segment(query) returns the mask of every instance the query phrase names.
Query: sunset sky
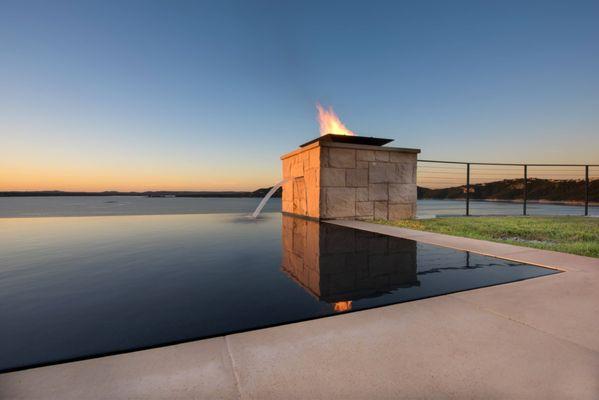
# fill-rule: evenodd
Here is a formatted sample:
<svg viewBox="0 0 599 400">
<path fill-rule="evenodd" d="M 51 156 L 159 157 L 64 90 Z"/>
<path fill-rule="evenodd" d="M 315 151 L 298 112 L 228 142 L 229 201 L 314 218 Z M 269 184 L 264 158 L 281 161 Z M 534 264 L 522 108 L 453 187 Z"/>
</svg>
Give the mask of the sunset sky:
<svg viewBox="0 0 599 400">
<path fill-rule="evenodd" d="M 281 176 L 279 156 L 318 135 L 315 103 L 332 106 L 348 128 L 362 135 L 393 138 L 396 146 L 422 148 L 422 158 L 463 161 L 599 163 L 599 2 L 503 1 L 490 2 L 316 1 L 113 1 L 2 1 L 0 13 L 0 190 L 250 190 L 271 185 Z"/>
</svg>

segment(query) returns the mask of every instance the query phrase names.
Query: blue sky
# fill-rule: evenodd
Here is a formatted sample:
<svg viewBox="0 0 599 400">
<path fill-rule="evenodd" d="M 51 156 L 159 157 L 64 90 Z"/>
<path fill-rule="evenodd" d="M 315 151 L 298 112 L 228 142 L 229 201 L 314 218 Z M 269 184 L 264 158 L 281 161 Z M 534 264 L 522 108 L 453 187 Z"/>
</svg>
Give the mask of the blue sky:
<svg viewBox="0 0 599 400">
<path fill-rule="evenodd" d="M 332 106 L 348 128 L 362 135 L 394 138 L 397 146 L 422 148 L 422 158 L 471 161 L 599 163 L 599 2 L 516 1 L 512 2 L 288 1 L 36 2 L 4 0 L 0 17 L 0 170 L 0 189 L 250 189 L 269 185 L 280 176 L 279 155 L 318 135 L 315 102 Z"/>
</svg>

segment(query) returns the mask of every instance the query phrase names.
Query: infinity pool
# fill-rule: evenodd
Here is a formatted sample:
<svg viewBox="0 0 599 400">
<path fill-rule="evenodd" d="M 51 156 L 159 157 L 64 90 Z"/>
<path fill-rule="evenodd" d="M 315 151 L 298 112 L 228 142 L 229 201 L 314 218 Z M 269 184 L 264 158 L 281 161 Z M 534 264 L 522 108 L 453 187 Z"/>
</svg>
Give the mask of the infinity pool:
<svg viewBox="0 0 599 400">
<path fill-rule="evenodd" d="M 262 219 L 253 221 L 231 214 L 220 214 L 0 219 L 0 370 L 5 371 L 192 340 L 418 299 L 557 273 L 552 270 L 333 225 L 284 216 L 279 213 L 266 213 Z"/>
</svg>

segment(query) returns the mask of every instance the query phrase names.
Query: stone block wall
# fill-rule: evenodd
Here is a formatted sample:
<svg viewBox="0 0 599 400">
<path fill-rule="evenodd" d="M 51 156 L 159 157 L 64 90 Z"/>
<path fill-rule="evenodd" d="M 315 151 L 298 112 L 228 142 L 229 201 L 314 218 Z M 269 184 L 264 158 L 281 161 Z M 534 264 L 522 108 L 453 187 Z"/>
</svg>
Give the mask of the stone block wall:
<svg viewBox="0 0 599 400">
<path fill-rule="evenodd" d="M 319 146 L 313 146 L 302 151 L 297 151 L 283 159 L 283 179 L 289 179 L 283 186 L 282 207 L 284 212 L 315 218 L 319 218 L 320 214 L 320 164 L 321 150 Z"/>
<path fill-rule="evenodd" d="M 289 179 L 283 187 L 283 212 L 319 219 L 379 219 L 392 220 L 414 218 L 416 213 L 416 159 L 420 150 L 329 142 L 317 142 L 281 157 L 283 162 L 283 178 Z"/>
</svg>

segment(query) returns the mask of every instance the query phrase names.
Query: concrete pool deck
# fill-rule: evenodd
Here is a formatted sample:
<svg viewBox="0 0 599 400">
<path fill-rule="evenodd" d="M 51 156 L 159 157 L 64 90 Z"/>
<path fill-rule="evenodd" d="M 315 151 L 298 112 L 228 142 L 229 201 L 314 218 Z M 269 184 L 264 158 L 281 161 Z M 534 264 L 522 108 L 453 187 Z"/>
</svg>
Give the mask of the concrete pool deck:
<svg viewBox="0 0 599 400">
<path fill-rule="evenodd" d="M 145 398 L 276 399 L 481 398 L 598 399 L 599 392 L 599 259 L 585 257 L 354 221 L 335 221 L 336 224 L 558 269 L 563 273 L 331 317 L 160 348 L 4 374 L 0 375 L 0 399 L 102 399 Z"/>
</svg>

